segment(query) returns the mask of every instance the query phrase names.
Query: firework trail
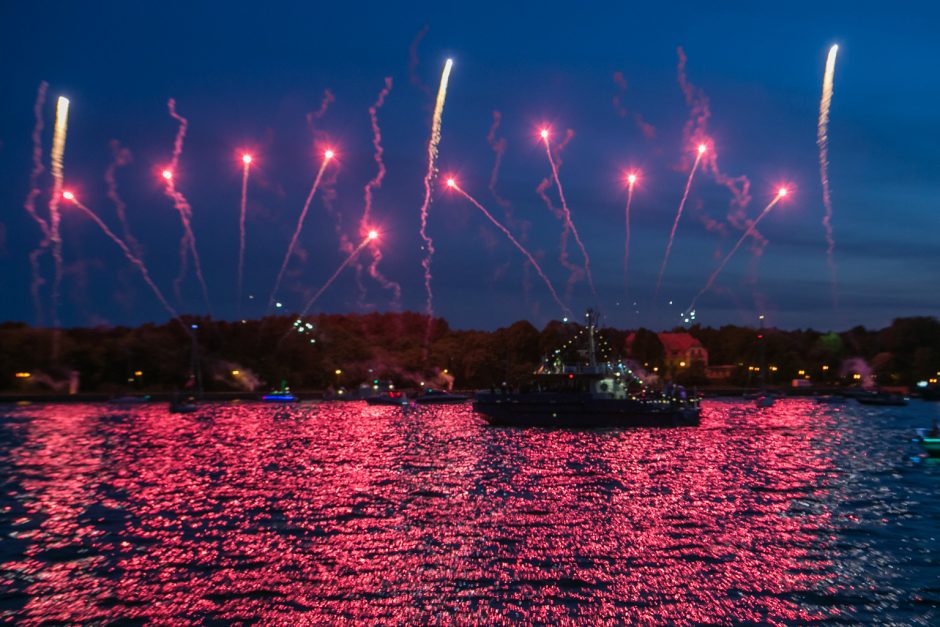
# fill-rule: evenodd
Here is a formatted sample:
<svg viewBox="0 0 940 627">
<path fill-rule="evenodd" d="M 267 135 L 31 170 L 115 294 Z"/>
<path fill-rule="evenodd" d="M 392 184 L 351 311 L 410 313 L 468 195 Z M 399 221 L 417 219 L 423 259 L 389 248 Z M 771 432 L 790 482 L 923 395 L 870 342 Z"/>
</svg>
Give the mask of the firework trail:
<svg viewBox="0 0 940 627">
<path fill-rule="evenodd" d="M 451 59 L 447 59 L 442 73 L 433 115 L 431 133 L 428 143 L 428 168 L 424 178 L 425 196 L 420 211 L 421 218 L 420 235 L 424 242 L 427 252 L 422 264 L 425 274 L 424 279 L 427 297 L 426 308 L 428 323 L 425 341 L 425 353 L 427 352 L 433 320 L 433 294 L 431 286 L 431 264 L 434 251 L 433 242 L 427 232 L 428 212 L 431 201 L 432 182 L 436 174 L 435 162 L 441 137 L 442 118 L 449 78 L 453 63 Z"/>
<path fill-rule="evenodd" d="M 39 258 L 48 247 L 50 242 L 50 231 L 48 222 L 37 213 L 36 202 L 41 193 L 39 185 L 39 180 L 44 171 L 42 160 L 42 134 L 44 126 L 42 112 L 49 83 L 42 81 L 38 87 L 36 100 L 34 106 L 35 126 L 32 134 L 33 150 L 33 167 L 29 180 L 30 189 L 24 203 L 24 208 L 39 226 L 43 237 L 38 247 L 30 253 L 29 258 L 32 276 L 31 291 L 38 326 L 43 324 L 43 315 L 39 292 L 43 280 L 40 275 Z"/>
<path fill-rule="evenodd" d="M 301 317 L 305 316 L 320 297 L 332 284 L 340 274 L 368 244 L 378 238 L 378 233 L 374 230 L 369 232 L 359 245 L 353 249 L 344 261 L 340 265 L 327 281 L 314 295 L 307 303 L 300 314 Z"/>
<path fill-rule="evenodd" d="M 734 246 L 711 275 L 705 285 L 696 295 L 689 306 L 686 310 L 684 315 L 687 315 L 694 310 L 695 305 L 698 299 L 711 288 L 716 278 L 743 243 L 752 233 L 761 219 L 769 213 L 777 203 L 781 201 L 788 193 L 786 188 L 781 188 L 775 197 L 749 225 L 747 229 L 742 235 Z"/>
<path fill-rule="evenodd" d="M 60 229 L 61 217 L 59 210 L 59 206 L 63 185 L 63 162 L 67 131 L 69 104 L 69 99 L 60 96 L 57 101 L 56 116 L 51 154 L 51 173 L 53 177 L 53 189 L 49 204 L 49 238 L 51 242 L 55 266 L 54 278 L 52 286 L 52 310 L 51 315 L 54 328 L 59 329 L 58 307 L 63 270 L 62 245 Z M 58 343 L 58 334 L 54 338 L 53 353 L 57 355 Z"/>
<path fill-rule="evenodd" d="M 117 236 L 101 219 L 97 214 L 82 203 L 70 192 L 66 191 L 61 196 L 81 210 L 92 219 L 111 240 L 120 247 L 126 258 L 138 268 L 143 278 L 154 294 L 169 314 L 175 319 L 179 321 L 179 315 L 169 303 L 152 279 L 145 264 L 140 257 L 133 252 L 126 243 Z"/>
<path fill-rule="evenodd" d="M 627 176 L 628 184 L 628 197 L 625 212 L 625 245 L 624 264 L 623 268 L 624 272 L 624 295 L 625 303 L 628 299 L 627 297 L 628 291 L 628 268 L 630 248 L 631 231 L 630 220 L 630 214 L 634 190 L 637 179 L 637 174 L 632 172 Z"/>
<path fill-rule="evenodd" d="M 324 91 L 320 106 L 317 111 L 309 112 L 306 116 L 306 120 L 309 128 L 314 135 L 315 140 L 320 141 L 325 139 L 323 132 L 317 126 L 318 121 L 324 117 L 330 105 L 335 101 L 335 97 L 331 90 L 327 87 Z"/>
<path fill-rule="evenodd" d="M 827 256 L 831 279 L 833 307 L 838 309 L 838 300 L 836 270 L 834 255 L 835 244 L 831 222 L 832 216 L 832 208 L 830 188 L 828 173 L 828 128 L 830 108 L 833 91 L 833 85 L 836 57 L 838 50 L 838 46 L 834 45 L 829 49 L 825 70 L 821 100 L 817 136 L 817 143 L 819 150 L 820 174 L 823 193 L 823 201 L 825 212 L 823 223 L 825 229 L 827 244 Z"/>
<path fill-rule="evenodd" d="M 514 246 L 523 254 L 545 283 L 553 298 L 565 315 L 569 315 L 570 311 L 566 305 L 561 301 L 555 289 L 534 258 L 516 239 L 506 227 L 496 220 L 488 210 L 474 198 L 461 188 L 454 179 L 448 179 L 447 183 L 449 188 L 453 189 L 474 205 L 499 229 L 503 232 Z"/>
<path fill-rule="evenodd" d="M 683 195 L 681 199 L 667 245 L 663 262 L 659 274 L 655 290 L 653 302 L 655 308 L 658 299 L 663 277 L 668 261 L 678 225 L 686 202 L 688 197 L 695 172 L 707 148 L 705 144 L 699 144 L 696 157 L 685 186 Z"/>
<path fill-rule="evenodd" d="M 201 264 L 197 249 L 195 236 L 191 226 L 192 208 L 183 194 L 176 189 L 174 180 L 188 125 L 187 119 L 178 114 L 175 107 L 175 100 L 171 98 L 168 102 L 169 115 L 179 122 L 179 127 L 175 139 L 171 162 L 168 168 L 164 169 L 162 173 L 165 183 L 165 193 L 172 201 L 180 216 L 184 231 L 180 244 L 180 254 L 181 266 L 180 273 L 174 281 L 174 287 L 177 297 L 181 301 L 181 286 L 186 270 L 186 254 L 187 248 L 192 255 L 197 278 L 200 284 L 207 311 L 212 312 L 206 282 L 203 275 Z"/>
<path fill-rule="evenodd" d="M 367 232 L 372 222 L 371 214 L 374 190 L 381 188 L 386 172 L 383 159 L 383 148 L 381 144 L 381 132 L 378 123 L 378 111 L 382 106 L 392 87 L 392 77 L 386 77 L 384 87 L 380 92 L 375 102 L 368 110 L 373 134 L 374 160 L 377 167 L 376 175 L 364 185 L 364 208 L 362 217 L 360 221 L 360 232 Z M 399 284 L 386 278 L 377 268 L 382 259 L 382 252 L 377 246 L 371 248 L 372 260 L 368 270 L 371 277 L 385 289 L 391 291 L 393 295 L 392 307 L 399 310 L 401 299 L 401 288 Z"/>
<path fill-rule="evenodd" d="M 281 266 L 270 297 L 268 307 L 269 312 L 274 305 L 275 299 L 281 283 L 289 261 L 293 253 L 311 203 L 320 185 L 327 166 L 334 156 L 333 150 L 325 150 L 324 157 L 313 184 L 300 214 L 297 225 L 291 239 Z"/>
<path fill-rule="evenodd" d="M 242 155 L 243 171 L 241 191 L 239 222 L 239 253 L 237 283 L 237 317 L 241 319 L 241 313 L 245 244 L 246 237 L 245 228 L 247 197 L 247 189 L 249 172 L 252 161 L 252 157 L 248 154 Z"/>
<path fill-rule="evenodd" d="M 547 129 L 543 129 L 539 134 L 545 146 L 547 156 L 549 161 L 561 204 L 566 227 L 570 231 L 579 247 L 584 260 L 584 268 L 590 288 L 596 301 L 597 295 L 590 267 L 590 259 L 576 228 L 571 218 L 571 214 L 565 198 L 563 188 L 558 175 L 558 169 L 556 166 L 549 143 L 549 133 Z"/>
<path fill-rule="evenodd" d="M 110 145 L 114 158 L 105 172 L 104 178 L 108 189 L 107 194 L 108 198 L 114 203 L 117 216 L 122 226 L 123 239 L 139 258 L 141 255 L 141 247 L 130 231 L 126 216 L 126 204 L 118 193 L 116 178 L 117 168 L 126 166 L 132 162 L 132 155 L 130 150 L 122 146 L 118 140 L 111 140 Z"/>
</svg>

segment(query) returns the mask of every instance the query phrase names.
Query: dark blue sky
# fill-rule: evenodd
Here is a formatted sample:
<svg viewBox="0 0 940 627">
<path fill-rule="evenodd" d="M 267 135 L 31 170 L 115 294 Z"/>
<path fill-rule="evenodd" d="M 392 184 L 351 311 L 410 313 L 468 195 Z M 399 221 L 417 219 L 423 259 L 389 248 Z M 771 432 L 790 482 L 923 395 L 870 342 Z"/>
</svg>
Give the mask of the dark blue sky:
<svg viewBox="0 0 940 627">
<path fill-rule="evenodd" d="M 379 116 L 388 173 L 373 205 L 383 236 L 382 272 L 402 285 L 404 309 L 422 310 L 425 302 L 418 231 L 432 101 L 410 78 L 410 46 L 424 26 L 415 77 L 435 91 L 445 57 L 454 57 L 438 163 L 502 220 L 507 216 L 487 188 L 495 158 L 486 137 L 497 109 L 507 146 L 496 190 L 512 203 L 511 228 L 520 233 L 562 295 L 569 275 L 558 259 L 561 224 L 535 193 L 550 168 L 535 133 L 547 121 L 559 137 L 570 127 L 575 135 L 562 154 L 561 174 L 571 212 L 590 256 L 602 309 L 611 325 L 670 327 L 741 233 L 727 219 L 732 196 L 708 171 L 697 172 L 666 273 L 657 317 L 650 316 L 653 290 L 690 161 L 683 130 L 690 114 L 677 80 L 677 46 L 688 54 L 687 77 L 710 98 L 709 130 L 722 172 L 751 180 L 750 217 L 758 214 L 782 181 L 796 192 L 760 224 L 767 243 L 760 258 L 745 245 L 698 305 L 698 320 L 704 324 L 752 323 L 761 310 L 775 326 L 825 328 L 885 324 L 898 315 L 934 315 L 938 310 L 940 154 L 938 9 L 927 3 L 802 3 L 737 3 L 717 10 L 708 3 L 531 3 L 176 3 L 32 2 L 0 6 L 0 54 L 4 91 L 0 112 L 0 274 L 3 278 L 1 318 L 34 321 L 28 257 L 41 235 L 22 207 L 29 185 L 33 101 L 40 81 L 49 81 L 44 148 L 47 166 L 55 97 L 66 94 L 72 102 L 65 166 L 67 184 L 119 231 L 103 176 L 112 156 L 108 143 L 115 138 L 132 151 L 134 161 L 117 173 L 131 224 L 158 285 L 172 298 L 181 226 L 155 174 L 169 160 L 176 127 L 165 106 L 171 96 L 190 124 L 176 183 L 193 205 L 196 236 L 216 317 L 234 318 L 242 146 L 257 157 L 250 181 L 246 278 L 246 315 L 260 315 L 319 161 L 306 119 L 329 89 L 336 98 L 316 125 L 340 153 L 332 213 L 316 198 L 280 295 L 288 310 L 295 309 L 342 263 L 335 226 L 356 239 L 365 183 L 375 175 L 368 110 L 389 75 L 395 83 Z M 437 187 L 430 212 L 436 313 L 458 327 L 493 328 L 524 317 L 539 325 L 560 314 L 541 282 L 524 268 L 522 256 L 469 204 Z M 167 316 L 116 247 L 74 209 L 63 207 L 65 266 L 61 315 L 64 325 L 162 320 Z M 832 310 L 815 133 L 826 52 L 832 43 L 840 44 L 830 125 L 830 155 L 840 310 Z M 619 177 L 627 165 L 644 172 L 633 203 L 629 293 L 640 314 L 624 303 L 624 187 Z M 363 311 L 353 270 L 346 271 L 324 295 L 314 311 Z M 198 284 L 190 273 L 179 309 L 202 313 Z M 366 304 L 388 310 L 390 294 L 365 276 Z M 593 304 L 589 288 L 582 281 L 573 288 L 572 310 Z M 651 140 L 635 124 L 636 113 L 656 130 Z M 617 95 L 629 115 L 621 117 L 611 101 Z M 613 78 L 619 70 L 628 84 L 623 92 Z M 47 255 L 41 269 L 48 280 L 53 268 Z M 48 317 L 48 284 L 42 302 Z M 573 241 L 568 252 L 580 263 Z"/>
</svg>

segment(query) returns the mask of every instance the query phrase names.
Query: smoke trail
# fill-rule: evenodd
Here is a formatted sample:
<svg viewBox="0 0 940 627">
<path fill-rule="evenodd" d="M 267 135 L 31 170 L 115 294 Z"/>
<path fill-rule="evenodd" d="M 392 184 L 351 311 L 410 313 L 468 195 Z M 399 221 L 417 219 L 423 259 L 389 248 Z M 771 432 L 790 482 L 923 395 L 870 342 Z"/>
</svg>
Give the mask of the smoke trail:
<svg viewBox="0 0 940 627">
<path fill-rule="evenodd" d="M 425 25 L 417 34 L 409 46 L 409 64 L 408 68 L 409 74 L 409 79 L 412 84 L 423 92 L 429 97 L 434 96 L 431 88 L 422 81 L 418 75 L 417 70 L 419 64 L 418 47 L 423 39 L 427 34 L 429 30 L 429 25 Z"/>
<path fill-rule="evenodd" d="M 324 91 L 319 108 L 316 111 L 310 112 L 306 115 L 306 119 L 309 129 L 313 133 L 315 140 L 320 141 L 324 140 L 323 132 L 318 129 L 317 122 L 324 117 L 330 105 L 335 101 L 335 97 L 331 90 L 327 87 Z"/>
<path fill-rule="evenodd" d="M 139 258 L 141 254 L 141 249 L 139 243 L 133 236 L 130 231 L 126 216 L 126 204 L 118 193 L 116 178 L 116 169 L 131 164 L 132 156 L 130 150 L 122 146 L 118 140 L 111 140 L 110 146 L 113 158 L 105 172 L 104 178 L 108 189 L 107 196 L 114 203 L 117 216 L 122 226 L 123 239 Z"/>
<path fill-rule="evenodd" d="M 60 96 L 57 101 L 56 116 L 51 154 L 51 171 L 53 178 L 53 189 L 49 204 L 49 231 L 55 265 L 54 278 L 52 286 L 52 310 L 51 314 L 53 325 L 56 330 L 53 337 L 53 357 L 57 356 L 60 324 L 58 313 L 63 268 L 61 235 L 60 231 L 61 217 L 59 210 L 59 203 L 63 186 L 63 162 L 68 122 L 69 100 Z"/>
<path fill-rule="evenodd" d="M 428 323 L 425 340 L 424 353 L 426 359 L 429 343 L 433 320 L 433 294 L 431 286 L 431 263 L 434 252 L 433 242 L 427 232 L 428 212 L 431 201 L 431 188 L 436 172 L 435 162 L 441 137 L 441 124 L 449 77 L 453 63 L 451 59 L 447 59 L 442 73 L 433 116 L 431 133 L 428 143 L 428 168 L 424 178 L 425 196 L 420 211 L 421 218 L 420 235 L 424 242 L 427 252 L 422 264 L 425 274 L 424 279 L 427 297 L 426 308 Z"/>
<path fill-rule="evenodd" d="M 687 57 L 681 47 L 677 49 L 678 59 L 677 72 L 679 85 L 690 110 L 690 116 L 683 129 L 683 137 L 689 145 L 704 144 L 709 145 L 709 150 L 703 157 L 702 167 L 709 171 L 716 183 L 727 188 L 732 196 L 726 218 L 729 224 L 740 231 L 747 230 L 749 221 L 746 210 L 751 200 L 749 179 L 745 176 L 731 176 L 722 172 L 718 164 L 718 155 L 708 135 L 708 125 L 711 115 L 709 99 L 702 90 L 691 83 L 686 76 Z M 753 230 L 751 236 L 755 242 L 755 254 L 759 254 L 760 250 L 767 242 L 757 230 Z"/>
<path fill-rule="evenodd" d="M 668 261 L 678 225 L 686 202 L 690 191 L 692 181 L 697 168 L 706 149 L 704 144 L 700 144 L 697 155 L 694 162 L 685 186 L 683 195 L 680 201 L 676 216 L 668 241 L 662 265 L 659 274 L 654 294 L 653 303 L 653 308 L 657 304 L 663 277 Z"/>
<path fill-rule="evenodd" d="M 775 205 L 787 194 L 782 190 L 778 194 L 749 225 L 747 229 L 716 269 L 710 276 L 704 287 L 695 296 L 686 311 L 686 315 L 693 310 L 698 299 L 711 288 L 718 275 L 723 269 L 731 258 L 744 242 L 752 233 L 761 219 L 768 214 Z"/>
<path fill-rule="evenodd" d="M 590 259 L 576 228 L 571 218 L 571 213 L 568 207 L 564 194 L 563 188 L 558 175 L 558 170 L 553 157 L 548 139 L 548 135 L 547 131 L 542 131 L 542 137 L 560 200 L 566 227 L 570 231 L 579 247 L 584 260 L 584 268 L 590 288 L 596 301 L 597 295 L 590 267 Z"/>
<path fill-rule="evenodd" d="M 38 247 L 30 253 L 29 258 L 32 276 L 31 290 L 37 325 L 43 325 L 43 311 L 39 293 L 40 287 L 44 282 L 40 274 L 39 258 L 48 247 L 50 242 L 50 231 L 48 222 L 37 213 L 36 202 L 41 193 L 39 180 L 44 171 L 42 160 L 42 134 L 44 126 L 42 112 L 49 83 L 42 81 L 38 87 L 36 100 L 34 106 L 35 123 L 32 135 L 33 149 L 33 168 L 30 175 L 29 182 L 30 189 L 24 203 L 24 208 L 39 226 L 42 233 L 42 238 Z"/>
<path fill-rule="evenodd" d="M 629 112 L 623 102 L 628 86 L 622 72 L 616 70 L 613 74 L 613 80 L 619 91 L 612 98 L 612 104 L 615 111 L 619 117 L 624 118 L 630 117 Z M 651 140 L 655 139 L 656 131 L 655 127 L 647 122 L 640 113 L 634 112 L 632 117 L 635 124 L 647 140 Z"/>
<path fill-rule="evenodd" d="M 507 141 L 504 136 L 497 138 L 496 134 L 501 122 L 501 112 L 495 109 L 492 113 L 493 121 L 487 135 L 487 141 L 494 153 L 494 162 L 488 185 L 488 189 L 499 206 L 503 208 L 508 227 L 514 229 L 518 227 L 520 231 L 520 240 L 526 242 L 528 233 L 531 223 L 524 220 L 516 220 L 511 203 L 497 192 L 496 187 L 501 166 L 507 146 Z M 523 263 L 523 291 L 527 302 L 531 292 L 529 264 Z"/>
<path fill-rule="evenodd" d="M 178 114 L 175 107 L 175 100 L 171 98 L 168 102 L 169 114 L 180 124 L 175 138 L 173 152 L 170 166 L 164 171 L 165 193 L 172 201 L 180 216 L 184 231 L 180 244 L 180 251 L 181 267 L 180 274 L 174 282 L 174 288 L 179 299 L 181 295 L 181 286 L 186 270 L 186 252 L 187 248 L 192 255 L 197 278 L 200 284 L 207 311 L 211 312 L 211 308 L 206 281 L 205 281 L 197 249 L 195 236 L 191 226 L 192 209 L 184 195 L 175 188 L 175 176 L 188 125 L 187 119 Z"/>
<path fill-rule="evenodd" d="M 144 280 L 165 309 L 171 316 L 182 324 L 180 320 L 179 315 L 176 311 L 169 303 L 152 279 L 145 264 L 142 259 L 132 252 L 128 245 L 115 234 L 111 230 L 96 213 L 83 204 L 73 196 L 66 196 L 67 199 L 84 212 L 97 224 L 106 235 L 120 247 L 126 258 L 138 268 Z"/>
<path fill-rule="evenodd" d="M 386 77 L 384 87 L 380 92 L 375 102 L 368 110 L 373 134 L 374 160 L 377 167 L 376 175 L 364 185 L 364 208 L 362 217 L 360 221 L 360 235 L 367 235 L 368 230 L 372 227 L 372 206 L 374 190 L 381 188 L 386 171 L 383 159 L 383 148 L 381 144 L 381 132 L 378 123 L 378 111 L 382 106 L 392 87 L 392 77 Z M 393 293 L 392 307 L 397 310 L 401 305 L 401 288 L 398 283 L 390 280 L 378 270 L 378 266 L 382 259 L 381 250 L 376 246 L 371 248 L 372 260 L 368 268 L 370 276 L 385 289 Z"/>
<path fill-rule="evenodd" d="M 511 203 L 500 195 L 496 190 L 496 185 L 501 165 L 507 145 L 507 140 L 503 137 L 497 138 L 496 133 L 501 123 L 501 112 L 495 109 L 492 114 L 493 122 L 487 134 L 487 141 L 495 155 L 494 162 L 489 181 L 488 188 L 498 205 L 507 211 L 507 218 L 511 219 L 511 215 L 509 211 L 511 208 Z"/>
<path fill-rule="evenodd" d="M 303 207 L 296 227 L 289 244 L 268 303 L 268 312 L 274 305 L 275 299 L 281 283 L 289 261 L 294 251 L 312 200 L 321 182 L 325 170 L 332 158 L 333 153 L 328 150 L 322 163 Z"/>
<path fill-rule="evenodd" d="M 568 237 L 570 233 L 567 223 L 563 223 L 563 228 L 560 237 L 560 246 L 559 263 L 568 271 L 569 275 L 565 288 L 565 301 L 571 302 L 574 286 L 585 277 L 584 268 L 570 261 L 567 248 Z M 551 187 L 551 182 L 548 178 L 544 178 L 536 188 L 536 192 L 545 203 L 547 207 L 558 219 L 563 220 L 563 213 L 561 209 L 555 206 L 546 191 Z"/>
<path fill-rule="evenodd" d="M 570 310 L 560 299 L 556 291 L 550 281 L 534 258 L 516 239 L 507 228 L 497 221 L 485 207 L 472 197 L 451 179 L 448 182 L 448 186 L 459 193 L 476 207 L 499 229 L 503 232 L 514 246 L 523 254 L 545 283 L 553 298 L 565 315 L 570 314 Z"/>
<path fill-rule="evenodd" d="M 833 91 L 833 84 L 835 65 L 838 46 L 833 44 L 828 54 L 824 77 L 817 134 L 817 143 L 819 150 L 820 174 L 823 193 L 823 201 L 825 212 L 822 222 L 825 229 L 827 244 L 827 256 L 831 279 L 832 298 L 834 310 L 838 310 L 837 274 L 834 256 L 835 244 L 832 227 L 832 208 L 830 187 L 828 173 L 828 128 L 830 107 Z"/>
<path fill-rule="evenodd" d="M 244 258 L 246 237 L 245 226 L 247 199 L 247 188 L 250 165 L 252 160 L 250 155 L 245 154 L 242 159 L 243 163 L 243 171 L 241 191 L 239 222 L 239 252 L 237 282 L 237 317 L 241 319 L 241 314 L 243 283 Z"/>
</svg>

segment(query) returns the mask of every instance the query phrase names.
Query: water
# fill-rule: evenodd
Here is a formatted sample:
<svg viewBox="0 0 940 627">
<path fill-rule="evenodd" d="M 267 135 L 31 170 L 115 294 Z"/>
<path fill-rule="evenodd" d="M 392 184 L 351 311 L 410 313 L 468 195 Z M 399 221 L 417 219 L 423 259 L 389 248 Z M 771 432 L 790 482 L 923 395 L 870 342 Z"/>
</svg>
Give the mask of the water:
<svg viewBox="0 0 940 627">
<path fill-rule="evenodd" d="M 940 415 L 940 405 L 915 402 L 905 408 L 817 405 L 808 400 L 787 399 L 760 411 L 741 401 L 705 401 L 700 428 L 581 432 L 489 428 L 468 407 L 428 408 L 410 413 L 358 403 L 304 404 L 288 408 L 253 404 L 217 404 L 190 415 L 168 414 L 164 405 L 123 408 L 104 405 L 0 407 L 0 618 L 17 622 L 194 621 L 445 623 L 602 622 L 736 623 L 801 622 L 937 624 L 940 619 L 940 467 L 918 458 L 911 431 Z"/>
</svg>

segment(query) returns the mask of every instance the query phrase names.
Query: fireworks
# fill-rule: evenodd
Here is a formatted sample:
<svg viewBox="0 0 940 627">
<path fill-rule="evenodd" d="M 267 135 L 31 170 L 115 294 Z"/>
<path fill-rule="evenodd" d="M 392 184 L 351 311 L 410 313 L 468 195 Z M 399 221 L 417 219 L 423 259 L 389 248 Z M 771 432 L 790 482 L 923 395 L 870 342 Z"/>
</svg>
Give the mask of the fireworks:
<svg viewBox="0 0 940 627">
<path fill-rule="evenodd" d="M 836 57 L 838 50 L 838 46 L 833 44 L 828 54 L 823 83 L 817 134 L 817 143 L 819 151 L 820 175 L 821 179 L 825 214 L 822 220 L 826 235 L 827 245 L 827 256 L 831 279 L 833 305 L 834 309 L 838 308 L 836 269 L 834 257 L 835 244 L 831 222 L 832 216 L 832 208 L 830 187 L 828 173 L 828 128 L 830 107 L 833 91 L 833 85 Z"/>
<path fill-rule="evenodd" d="M 165 185 L 165 193 L 172 201 L 179 214 L 184 231 L 183 235 L 180 241 L 180 272 L 174 283 L 177 298 L 181 300 L 181 285 L 186 273 L 186 264 L 187 250 L 192 254 L 197 278 L 200 284 L 206 309 L 211 313 L 210 301 L 206 282 L 202 270 L 201 262 L 198 253 L 195 236 L 191 225 L 192 209 L 187 199 L 175 186 L 175 175 L 182 149 L 188 125 L 188 121 L 176 112 L 175 100 L 171 98 L 168 102 L 168 109 L 171 117 L 178 121 L 179 125 L 174 142 L 171 164 L 161 172 Z"/>
<path fill-rule="evenodd" d="M 386 77 L 384 87 L 380 92 L 375 102 L 368 110 L 373 136 L 374 159 L 377 169 L 375 176 L 363 186 L 364 204 L 363 214 L 360 220 L 360 232 L 366 229 L 371 220 L 372 205 L 374 190 L 380 188 L 384 179 L 386 171 L 383 159 L 383 152 L 381 132 L 378 122 L 378 109 L 382 107 L 392 87 L 392 81 L 391 77 Z M 393 293 L 392 304 L 393 308 L 399 309 L 401 301 L 401 288 L 399 284 L 389 279 L 377 268 L 382 259 L 381 250 L 377 246 L 371 248 L 372 261 L 369 267 L 369 275 L 386 289 Z"/>
<path fill-rule="evenodd" d="M 534 258 L 517 240 L 506 227 L 496 220 L 488 210 L 459 186 L 454 178 L 448 178 L 447 183 L 448 187 L 460 194 L 476 207 L 498 228 L 505 234 L 510 241 L 528 260 L 545 283 L 553 298 L 561 310 L 563 314 L 570 314 L 570 310 L 560 299 L 556 291 L 550 281 Z"/>
<path fill-rule="evenodd" d="M 237 295 L 236 299 L 237 307 L 237 316 L 241 319 L 241 305 L 243 286 L 244 256 L 246 235 L 245 230 L 246 209 L 247 201 L 247 189 L 250 166 L 252 162 L 252 156 L 246 153 L 242 155 L 243 170 L 242 177 L 239 223 L 239 249 L 237 283 Z"/>
<path fill-rule="evenodd" d="M 568 207 L 558 173 L 558 169 L 553 158 L 549 141 L 549 130 L 543 128 L 540 132 L 540 136 L 543 141 L 561 203 L 566 228 L 570 230 L 581 251 L 584 261 L 584 267 L 588 280 L 590 288 L 596 301 L 597 298 L 597 292 L 595 288 L 593 278 L 590 267 L 590 259 L 571 217 L 571 213 Z"/>
<path fill-rule="evenodd" d="M 436 161 L 441 134 L 442 119 L 449 78 L 453 63 L 451 59 L 447 59 L 444 66 L 437 95 L 432 122 L 431 134 L 428 143 L 428 165 L 426 174 L 424 178 L 425 196 L 420 211 L 421 220 L 420 235 L 425 244 L 426 255 L 422 263 L 425 274 L 424 278 L 426 294 L 426 313 L 428 317 L 427 337 L 425 344 L 429 343 L 433 312 L 433 294 L 431 286 L 431 264 L 434 251 L 433 241 L 427 233 L 428 212 L 431 201 L 431 193 L 432 185 L 436 172 Z"/>
<path fill-rule="evenodd" d="M 628 194 L 627 203 L 625 209 L 625 238 L 623 271 L 624 277 L 624 298 L 627 299 L 628 283 L 628 268 L 630 248 L 631 231 L 630 220 L 630 213 L 635 185 L 638 178 L 636 172 L 631 172 L 627 175 L 628 189 Z"/>
<path fill-rule="evenodd" d="M 60 230 L 61 218 L 59 211 L 59 201 L 62 193 L 63 181 L 63 164 L 68 121 L 69 105 L 69 99 L 60 96 L 57 101 L 56 114 L 52 147 L 51 152 L 51 172 L 54 182 L 49 204 L 49 238 L 51 242 L 55 266 L 54 278 L 52 288 L 52 320 L 55 328 L 59 328 L 58 309 L 63 267 L 61 234 Z M 57 352 L 55 345 L 53 351 Z"/>
<path fill-rule="evenodd" d="M 289 261 L 293 253 L 307 214 L 313 198 L 319 187 L 327 165 L 331 162 L 335 155 L 333 149 L 327 149 L 324 153 L 324 157 L 313 184 L 298 219 L 297 225 L 291 239 L 271 293 L 268 306 L 269 312 L 274 305 L 276 296 L 281 283 Z"/>
<path fill-rule="evenodd" d="M 655 308 L 657 302 L 664 274 L 666 268 L 677 229 L 684 207 L 689 195 L 694 175 L 699 164 L 707 149 L 706 144 L 700 143 L 697 147 L 697 154 L 685 186 L 683 195 L 680 202 L 675 219 L 667 244 L 666 250 L 659 274 L 654 294 L 653 305 Z"/>
<path fill-rule="evenodd" d="M 743 243 L 754 231 L 757 225 L 763 217 L 767 215 L 775 205 L 786 197 L 789 193 L 787 187 L 780 187 L 773 199 L 751 223 L 732 249 L 725 257 L 718 267 L 710 276 L 704 287 L 695 296 L 686 311 L 686 315 L 693 311 L 697 300 L 712 287 L 716 278 Z"/>
</svg>

